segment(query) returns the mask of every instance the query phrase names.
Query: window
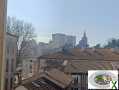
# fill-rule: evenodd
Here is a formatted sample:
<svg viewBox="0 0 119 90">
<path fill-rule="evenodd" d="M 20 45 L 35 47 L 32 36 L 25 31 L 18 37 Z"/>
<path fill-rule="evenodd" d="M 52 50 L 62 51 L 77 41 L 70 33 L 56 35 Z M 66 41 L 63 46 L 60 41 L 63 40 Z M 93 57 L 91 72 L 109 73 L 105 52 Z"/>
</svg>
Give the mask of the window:
<svg viewBox="0 0 119 90">
<path fill-rule="evenodd" d="M 14 59 L 12 59 L 11 64 L 11 72 L 14 72 Z"/>
<path fill-rule="evenodd" d="M 13 78 L 11 78 L 10 83 L 10 89 L 14 88 L 13 87 Z"/>
<path fill-rule="evenodd" d="M 9 64 L 9 59 L 7 59 L 6 62 L 6 72 L 8 72 Z"/>
<path fill-rule="evenodd" d="M 32 73 L 32 65 L 30 65 L 29 69 L 30 67 L 30 73 Z"/>
<path fill-rule="evenodd" d="M 7 90 L 8 80 L 9 79 L 5 79 L 5 90 Z"/>
<path fill-rule="evenodd" d="M 72 75 L 73 79 L 74 77 L 74 82 L 72 83 L 76 84 L 79 84 L 81 79 L 79 78 L 81 78 L 80 75 Z"/>
<path fill-rule="evenodd" d="M 13 55 L 14 53 L 15 55 L 15 51 L 16 51 L 14 47 L 12 50 Z"/>
<path fill-rule="evenodd" d="M 32 62 L 32 60 L 29 61 Z"/>
<path fill-rule="evenodd" d="M 86 84 L 88 84 L 88 75 L 86 75 Z"/>
<path fill-rule="evenodd" d="M 74 84 L 78 84 L 78 77 L 75 77 L 74 80 Z"/>
</svg>

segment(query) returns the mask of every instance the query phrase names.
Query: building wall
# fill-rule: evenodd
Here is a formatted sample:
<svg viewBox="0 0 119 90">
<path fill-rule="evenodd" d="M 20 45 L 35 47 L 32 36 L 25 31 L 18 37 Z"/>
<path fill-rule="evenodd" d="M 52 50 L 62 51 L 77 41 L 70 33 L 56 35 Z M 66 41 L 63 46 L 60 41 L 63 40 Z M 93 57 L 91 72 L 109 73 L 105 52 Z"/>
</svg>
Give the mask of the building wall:
<svg viewBox="0 0 119 90">
<path fill-rule="evenodd" d="M 36 72 L 34 68 L 36 68 L 36 63 L 37 57 L 41 54 L 39 49 L 38 45 L 35 40 L 31 40 L 29 41 L 23 41 L 24 43 L 23 42 L 24 46 L 22 50 L 21 49 L 22 55 L 22 59 L 21 57 L 22 63 L 22 73 L 23 79 L 25 78 L 32 77 L 30 76 L 34 75 L 35 71 Z M 41 45 L 42 47 L 42 44 Z"/>
<path fill-rule="evenodd" d="M 65 45 L 65 44 L 69 44 L 73 46 L 74 47 L 76 43 L 76 38 L 77 37 L 73 36 L 62 34 L 56 33 L 58 34 L 53 34 L 52 37 L 52 42 L 56 44 L 53 46 L 57 45 L 55 46 L 61 47 Z"/>
<path fill-rule="evenodd" d="M 29 57 L 22 59 L 23 60 L 22 65 L 22 75 L 23 79 L 28 78 L 36 74 L 37 72 L 38 65 L 37 60 L 36 58 L 27 58 Z"/>
<path fill-rule="evenodd" d="M 43 72 L 45 67 L 47 66 L 46 60 L 45 59 L 41 59 L 39 65 L 39 69 L 38 67 L 39 71 L 38 69 L 39 72 Z"/>
<path fill-rule="evenodd" d="M 76 43 L 76 37 L 74 36 L 67 36 L 67 44 L 72 45 L 72 47 L 74 47 Z"/>
<path fill-rule="evenodd" d="M 38 51 L 39 55 L 40 56 L 48 53 L 50 48 L 48 43 L 46 43 L 40 42 L 39 45 L 38 50 L 39 48 L 39 53 Z"/>
<path fill-rule="evenodd" d="M 39 53 L 38 51 L 39 55 L 39 56 L 46 55 L 50 53 L 50 54 L 53 53 L 57 52 L 62 51 L 62 48 L 67 45 L 68 45 L 68 48 L 70 45 L 70 49 L 71 48 L 75 47 L 76 41 L 76 37 L 74 36 L 67 35 L 59 33 L 55 33 L 57 34 L 52 34 L 52 40 L 48 43 L 46 43 L 40 42 L 38 46 Z"/>
<path fill-rule="evenodd" d="M 111 63 L 112 65 L 114 70 L 119 70 L 119 62 L 113 62 Z"/>
<path fill-rule="evenodd" d="M 7 82 L 6 86 L 6 90 L 10 90 L 12 88 L 14 79 L 14 74 L 16 70 L 16 61 L 17 47 L 17 37 L 12 35 L 8 33 L 7 32 L 6 39 L 6 58 L 5 56 L 6 60 L 6 71 L 5 69 L 6 73 L 6 84 Z"/>
<path fill-rule="evenodd" d="M 7 10 L 6 6 L 7 8 L 7 2 L 6 1 L 8 0 L 0 0 L 0 90 L 4 90 L 4 76 L 5 72 L 4 74 L 5 63 L 5 59 L 4 61 L 5 57 L 5 31 L 6 21 L 7 13 L 6 15 Z"/>
<path fill-rule="evenodd" d="M 64 45 L 66 41 L 66 35 L 64 34 L 53 34 L 52 37 L 53 42 L 58 46 L 59 46 L 59 47 Z"/>
</svg>

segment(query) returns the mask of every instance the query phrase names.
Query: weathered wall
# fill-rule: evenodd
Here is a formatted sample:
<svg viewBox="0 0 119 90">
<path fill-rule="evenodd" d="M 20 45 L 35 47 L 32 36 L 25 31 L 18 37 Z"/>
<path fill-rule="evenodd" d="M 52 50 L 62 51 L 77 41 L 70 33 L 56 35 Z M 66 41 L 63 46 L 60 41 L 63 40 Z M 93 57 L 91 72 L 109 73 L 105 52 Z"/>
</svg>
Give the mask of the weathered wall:
<svg viewBox="0 0 119 90">
<path fill-rule="evenodd" d="M 5 25 L 6 21 L 5 23 L 6 19 L 6 0 L 0 0 L 0 90 L 3 90 L 4 84 L 3 86 L 4 82 L 4 76 L 3 78 L 4 74 L 4 68 L 5 64 L 4 62 L 4 58 L 5 54 L 4 56 L 5 51 L 4 53 L 5 49 L 5 42 L 4 44 L 5 40 L 4 42 L 5 38 L 4 36 L 5 34 Z"/>
</svg>

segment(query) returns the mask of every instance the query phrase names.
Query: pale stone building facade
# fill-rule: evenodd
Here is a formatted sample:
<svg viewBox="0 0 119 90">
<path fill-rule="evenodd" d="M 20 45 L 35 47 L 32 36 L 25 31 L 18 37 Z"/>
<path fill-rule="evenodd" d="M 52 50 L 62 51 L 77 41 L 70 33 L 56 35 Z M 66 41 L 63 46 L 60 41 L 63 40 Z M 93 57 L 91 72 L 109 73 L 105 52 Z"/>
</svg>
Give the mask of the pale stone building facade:
<svg viewBox="0 0 119 90">
<path fill-rule="evenodd" d="M 76 37 L 75 36 L 67 35 L 59 33 L 55 33 L 57 34 L 52 34 L 52 43 L 54 44 L 53 47 L 57 46 L 57 48 L 60 47 L 62 47 L 66 45 L 66 44 L 70 44 L 73 48 L 75 46 L 76 42 Z"/>
<path fill-rule="evenodd" d="M 14 81 L 14 75 L 16 71 L 16 61 L 17 47 L 17 37 L 16 36 L 9 33 L 6 33 L 6 58 L 5 56 L 6 62 L 6 68 L 5 72 L 6 70 L 5 79 L 5 90 L 12 90 Z"/>
<path fill-rule="evenodd" d="M 70 48 L 74 48 L 76 43 L 76 37 L 75 36 L 67 35 L 59 33 L 55 33 L 57 34 L 52 34 L 52 39 L 49 43 L 45 43 L 41 42 L 39 44 L 39 56 L 46 54 L 49 54 L 57 52 L 62 51 L 63 47 L 68 46 L 69 47 L 70 45 Z"/>
<path fill-rule="evenodd" d="M 36 44 L 35 40 L 31 40 L 29 41 L 23 41 L 22 45 L 23 43 L 24 45 L 24 47 L 22 49 L 22 59 L 21 57 L 22 61 L 22 75 L 23 79 L 30 77 L 31 77 L 35 74 L 33 73 L 36 73 L 35 69 L 36 70 L 35 68 L 37 68 L 36 64 L 37 58 L 39 55 L 39 49 L 37 43 Z"/>
<path fill-rule="evenodd" d="M 4 78 L 5 74 L 4 70 L 5 66 L 5 59 L 4 61 L 5 57 L 5 31 L 6 21 L 7 13 L 6 15 L 7 11 L 7 2 L 6 1 L 8 0 L 0 0 L 0 90 L 4 90 L 4 80 L 5 82 Z"/>
</svg>

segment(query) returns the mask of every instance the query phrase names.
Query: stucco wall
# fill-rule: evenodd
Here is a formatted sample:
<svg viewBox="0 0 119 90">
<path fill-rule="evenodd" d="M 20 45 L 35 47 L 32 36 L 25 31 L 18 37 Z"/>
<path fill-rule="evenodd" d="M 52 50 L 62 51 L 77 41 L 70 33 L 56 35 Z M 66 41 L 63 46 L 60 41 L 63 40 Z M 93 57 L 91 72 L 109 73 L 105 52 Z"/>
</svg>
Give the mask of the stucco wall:
<svg viewBox="0 0 119 90">
<path fill-rule="evenodd" d="M 6 21 L 5 23 L 6 17 L 6 2 L 5 1 L 7 0 L 0 0 L 0 90 L 5 90 L 3 89 L 4 85 L 3 86 L 4 82 L 4 68 L 5 64 L 4 66 L 5 63 L 2 61 L 4 61 L 4 57 L 5 51 L 4 53 L 5 49 L 4 46 L 5 48 L 5 42 L 4 44 L 5 40 L 4 42 L 5 29 L 5 25 Z"/>
</svg>

